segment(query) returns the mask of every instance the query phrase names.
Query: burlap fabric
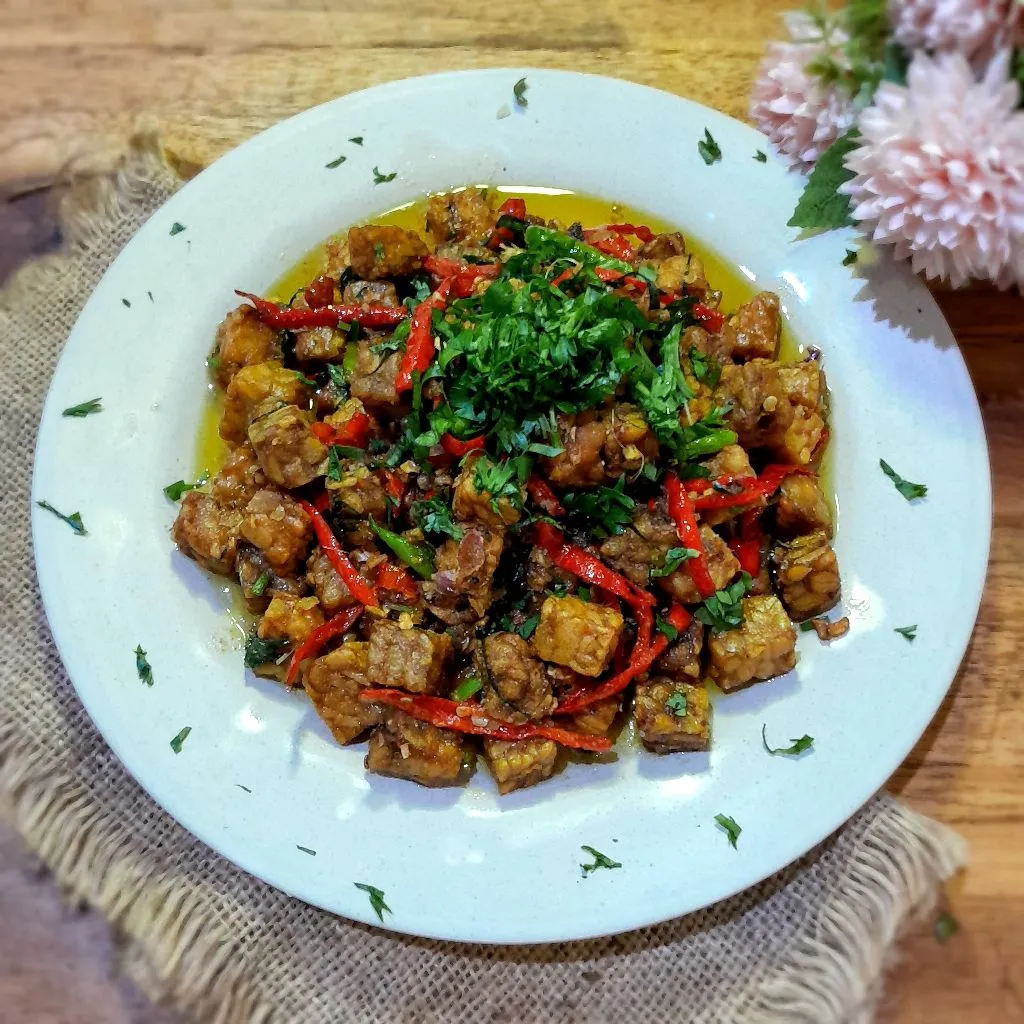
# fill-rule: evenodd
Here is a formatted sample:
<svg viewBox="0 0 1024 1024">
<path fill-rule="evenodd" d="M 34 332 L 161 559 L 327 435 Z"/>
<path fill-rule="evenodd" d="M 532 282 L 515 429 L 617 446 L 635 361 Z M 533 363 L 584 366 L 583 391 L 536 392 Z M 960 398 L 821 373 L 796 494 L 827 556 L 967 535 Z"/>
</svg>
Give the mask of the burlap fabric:
<svg viewBox="0 0 1024 1024">
<path fill-rule="evenodd" d="M 293 900 L 239 871 L 184 831 L 139 789 L 104 743 L 82 708 L 52 644 L 39 598 L 31 556 L 29 510 L 31 462 L 39 413 L 57 355 L 87 297 L 120 248 L 174 189 L 175 179 L 151 148 L 130 155 L 117 177 L 74 192 L 64 212 L 65 251 L 25 267 L 0 296 L 2 446 L 0 450 L 0 579 L 4 596 L 0 609 L 0 796 L 13 823 L 69 891 L 101 910 L 127 941 L 130 971 L 150 994 L 203 1021 L 323 1024 L 429 1024 L 598 1024 L 634 1020 L 736 1024 L 740 1022 L 865 1022 L 871 1019 L 884 967 L 908 915 L 932 905 L 939 882 L 964 862 L 963 844 L 956 835 L 882 795 L 877 797 L 835 836 L 794 866 L 743 894 L 702 912 L 643 931 L 588 942 L 532 947 L 485 947 L 417 940 L 348 922 Z"/>
</svg>

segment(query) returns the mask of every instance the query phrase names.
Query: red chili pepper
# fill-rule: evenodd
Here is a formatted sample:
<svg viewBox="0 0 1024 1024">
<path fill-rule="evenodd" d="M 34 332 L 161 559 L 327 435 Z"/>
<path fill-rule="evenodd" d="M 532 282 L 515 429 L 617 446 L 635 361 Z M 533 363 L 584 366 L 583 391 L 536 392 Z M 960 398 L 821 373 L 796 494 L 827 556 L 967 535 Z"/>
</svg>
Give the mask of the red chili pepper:
<svg viewBox="0 0 1024 1024">
<path fill-rule="evenodd" d="M 627 262 L 633 262 L 636 258 L 636 251 L 622 236 L 614 236 L 600 239 L 591 243 L 593 247 L 604 253 Z"/>
<path fill-rule="evenodd" d="M 339 445 L 343 446 L 365 448 L 368 444 L 371 421 L 369 415 L 364 412 L 356 412 L 344 423 L 339 428 L 322 421 L 315 422 L 311 427 L 311 431 L 324 445 Z"/>
<path fill-rule="evenodd" d="M 562 533 L 549 523 L 539 522 L 534 525 L 535 543 L 546 551 L 556 566 L 572 573 L 586 582 L 615 594 L 635 608 L 639 605 L 653 605 L 654 597 L 637 587 L 625 577 L 607 567 L 595 556 L 575 545 L 565 543 Z"/>
<path fill-rule="evenodd" d="M 623 287 L 630 287 L 636 290 L 643 290 L 648 287 L 648 283 L 640 278 L 615 269 L 602 267 L 598 267 L 594 269 L 595 276 L 605 283 L 613 283 L 621 280 Z"/>
<path fill-rule="evenodd" d="M 559 274 L 550 282 L 552 287 L 557 287 L 575 275 L 579 267 L 572 266 Z"/>
<path fill-rule="evenodd" d="M 529 723 L 522 725 L 514 725 L 489 716 L 477 704 L 459 703 L 445 698 L 423 695 L 415 695 L 399 689 L 372 688 L 360 692 L 360 701 L 382 703 L 394 707 L 419 720 L 427 722 L 437 727 L 463 733 L 510 741 L 534 738 L 545 738 L 567 747 L 598 752 L 610 749 L 613 742 L 607 737 L 592 736 L 568 730 L 547 722 Z"/>
<path fill-rule="evenodd" d="M 309 308 L 315 309 L 330 305 L 333 301 L 335 283 L 334 279 L 326 275 L 320 275 L 304 290 L 304 297 Z"/>
<path fill-rule="evenodd" d="M 785 478 L 790 475 L 814 475 L 813 471 L 804 466 L 776 464 L 766 465 L 757 479 L 766 499 L 773 497 Z"/>
<path fill-rule="evenodd" d="M 527 209 L 525 201 L 521 198 L 515 197 L 511 197 L 503 202 L 498 211 L 498 216 L 509 216 L 519 220 L 525 220 L 527 216 Z"/>
<path fill-rule="evenodd" d="M 730 542 L 729 546 L 738 560 L 742 571 L 749 573 L 754 578 L 760 573 L 764 534 L 760 526 L 760 511 L 748 510 L 742 514 L 740 536 Z"/>
<path fill-rule="evenodd" d="M 398 394 L 412 388 L 412 374 L 417 371 L 422 375 L 430 366 L 435 354 L 434 342 L 432 335 L 432 314 L 434 309 L 443 309 L 446 304 L 451 287 L 451 278 L 441 282 L 433 294 L 418 304 L 414 311 L 404 354 L 396 378 L 396 390 Z"/>
<path fill-rule="evenodd" d="M 636 225 L 628 224 L 609 224 L 604 226 L 604 230 L 615 232 L 619 234 L 632 235 L 638 238 L 643 242 L 647 243 L 653 241 L 655 236 L 651 229 L 642 225 Z"/>
<path fill-rule="evenodd" d="M 697 556 L 689 559 L 685 563 L 694 584 L 702 598 L 706 599 L 714 594 L 717 589 L 711 577 L 703 544 L 696 518 L 693 502 L 675 473 L 668 473 L 666 477 L 666 490 L 669 514 L 675 524 L 677 535 L 685 547 L 698 552 Z"/>
<path fill-rule="evenodd" d="M 360 604 L 345 609 L 315 629 L 295 648 L 290 661 L 285 680 L 287 685 L 293 685 L 302 661 L 315 656 L 328 640 L 349 631 L 364 609 Z"/>
<path fill-rule="evenodd" d="M 390 307 L 377 304 L 369 304 L 365 307 L 356 304 L 338 305 L 327 305 L 317 308 L 297 308 L 283 307 L 253 294 L 237 290 L 235 294 L 251 300 L 261 321 L 277 329 L 299 330 L 318 327 L 335 327 L 342 323 L 354 322 L 366 327 L 383 327 L 395 325 L 407 317 L 407 310 L 403 307 Z"/>
<path fill-rule="evenodd" d="M 326 511 L 330 506 L 331 499 L 329 494 L 325 489 L 314 501 L 312 504 L 316 510 L 322 513 Z"/>
<path fill-rule="evenodd" d="M 700 324 L 712 333 L 716 333 L 720 332 L 725 322 L 725 316 L 720 312 L 709 307 L 702 303 L 696 303 L 693 308 L 693 314 Z"/>
<path fill-rule="evenodd" d="M 527 492 L 533 501 L 548 515 L 557 517 L 565 514 L 565 509 L 548 483 L 535 472 L 528 479 L 526 483 Z"/>
<path fill-rule="evenodd" d="M 401 475 L 392 469 L 384 468 L 381 472 L 386 493 L 397 503 L 400 502 L 405 492 L 406 484 Z"/>
<path fill-rule="evenodd" d="M 377 569 L 375 575 L 375 583 L 380 589 L 399 594 L 412 601 L 416 600 L 419 596 L 419 591 L 415 578 L 402 567 L 385 561 Z"/>
<path fill-rule="evenodd" d="M 763 487 L 755 476 L 745 478 L 730 478 L 731 482 L 743 482 L 742 488 L 734 493 L 724 493 L 718 490 L 703 494 L 692 499 L 693 508 L 697 511 L 721 510 L 739 506 L 755 504 L 762 501 L 764 497 Z"/>
<path fill-rule="evenodd" d="M 461 458 L 470 452 L 483 450 L 485 446 L 485 435 L 479 435 L 466 440 L 459 440 L 449 433 L 445 433 L 440 438 L 440 444 L 445 453 L 455 458 Z"/>
<path fill-rule="evenodd" d="M 369 607 L 379 607 L 379 600 L 373 586 L 363 578 L 345 553 L 331 529 L 319 511 L 308 501 L 300 499 L 299 504 L 310 518 L 316 538 L 332 565 L 341 577 L 352 596 L 362 605 Z"/>
<path fill-rule="evenodd" d="M 423 261 L 424 268 L 440 280 L 451 279 L 451 293 L 456 297 L 465 297 L 471 294 L 478 279 L 493 279 L 499 275 L 501 268 L 500 264 L 467 264 L 454 260 L 441 258 L 434 256 L 426 256 Z"/>
<path fill-rule="evenodd" d="M 621 692 L 640 674 L 646 671 L 668 646 L 668 638 L 663 634 L 659 634 L 653 641 L 646 645 L 636 644 L 628 667 L 594 688 L 584 690 L 578 689 L 573 691 L 561 702 L 556 710 L 556 714 L 572 714 Z M 666 620 L 679 631 L 686 629 L 692 620 L 688 612 L 678 604 L 673 604 L 666 616 Z"/>
</svg>

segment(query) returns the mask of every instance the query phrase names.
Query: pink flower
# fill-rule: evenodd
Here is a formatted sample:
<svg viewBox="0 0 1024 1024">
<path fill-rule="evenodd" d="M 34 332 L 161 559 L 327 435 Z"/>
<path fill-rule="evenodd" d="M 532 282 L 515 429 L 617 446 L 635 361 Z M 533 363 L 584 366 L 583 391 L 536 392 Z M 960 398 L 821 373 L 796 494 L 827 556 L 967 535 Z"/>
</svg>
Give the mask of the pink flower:
<svg viewBox="0 0 1024 1024">
<path fill-rule="evenodd" d="M 957 50 L 969 57 L 978 56 L 987 61 L 994 53 L 996 48 L 1007 41 L 1012 19 L 1018 18 L 1019 10 L 1018 0 L 889 0 L 889 14 L 895 40 L 908 50 L 924 49 L 932 52 Z"/>
<path fill-rule="evenodd" d="M 837 31 L 830 31 L 827 40 L 818 25 L 808 16 L 799 12 L 792 12 L 785 18 L 792 42 L 771 44 L 762 63 L 752 92 L 750 116 L 756 127 L 765 134 L 792 166 L 802 170 L 808 169 L 831 144 L 851 127 L 855 118 L 855 111 L 848 97 L 838 89 L 824 85 L 818 76 L 808 71 L 808 65 L 817 59 L 829 56 L 835 58 L 844 37 Z"/>
<path fill-rule="evenodd" d="M 1017 111 L 1018 86 L 1008 75 L 1008 52 L 993 60 L 979 82 L 963 54 L 931 56 L 919 51 L 909 65 L 906 87 L 884 83 L 858 121 L 864 144 L 848 156 L 846 166 L 856 174 L 842 189 L 852 198 L 853 214 L 877 243 L 891 245 L 898 260 L 910 258 L 913 268 L 931 278 L 947 278 L 957 287 L 973 277 L 1005 285 L 1024 282 L 1024 112 Z"/>
</svg>

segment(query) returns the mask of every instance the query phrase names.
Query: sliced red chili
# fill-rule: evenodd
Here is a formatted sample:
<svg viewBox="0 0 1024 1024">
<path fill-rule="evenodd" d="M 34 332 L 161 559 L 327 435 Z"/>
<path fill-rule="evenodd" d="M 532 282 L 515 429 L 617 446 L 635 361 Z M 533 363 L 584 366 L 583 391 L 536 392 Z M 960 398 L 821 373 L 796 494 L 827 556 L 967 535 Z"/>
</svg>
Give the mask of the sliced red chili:
<svg viewBox="0 0 1024 1024">
<path fill-rule="evenodd" d="M 473 451 L 482 451 L 485 446 L 485 438 L 483 434 L 464 440 L 459 440 L 449 433 L 445 433 L 440 438 L 439 443 L 446 454 L 456 458 L 460 458 Z"/>
<path fill-rule="evenodd" d="M 287 685 L 292 685 L 304 660 L 314 657 L 328 640 L 348 632 L 364 610 L 360 604 L 345 609 L 315 629 L 295 648 L 290 661 L 285 680 Z"/>
<path fill-rule="evenodd" d="M 406 483 L 401 474 L 394 470 L 389 468 L 384 468 L 380 471 L 382 477 L 385 491 L 396 503 L 400 502 L 404 495 L 406 487 Z"/>
<path fill-rule="evenodd" d="M 564 515 L 566 510 L 549 484 L 535 472 L 528 479 L 526 483 L 526 489 L 533 502 L 547 514 L 553 517 Z"/>
<path fill-rule="evenodd" d="M 410 573 L 400 566 L 395 565 L 389 562 L 383 562 L 377 569 L 375 575 L 375 582 L 378 587 L 383 590 L 397 593 L 411 601 L 415 600 L 420 596 L 416 580 Z"/>
<path fill-rule="evenodd" d="M 345 553 L 330 527 L 319 511 L 307 500 L 300 500 L 299 504 L 310 518 L 316 538 L 320 546 L 354 598 L 362 605 L 370 607 L 379 607 L 379 600 L 373 587 L 358 571 Z"/>
<path fill-rule="evenodd" d="M 669 514 L 675 524 L 677 535 L 685 547 L 698 552 L 697 556 L 689 559 L 685 563 L 694 584 L 702 598 L 707 599 L 717 591 L 711 576 L 699 528 L 697 524 L 693 503 L 678 477 L 675 473 L 668 473 L 665 482 Z"/>
<path fill-rule="evenodd" d="M 322 421 L 315 422 L 310 428 L 312 433 L 325 445 L 337 445 L 351 447 L 365 448 L 368 444 L 371 421 L 369 415 L 364 412 L 356 412 L 342 425 L 336 427 Z"/>
<path fill-rule="evenodd" d="M 552 287 L 557 287 L 574 276 L 578 272 L 578 267 L 572 266 L 563 271 L 559 274 L 550 282 Z"/>
<path fill-rule="evenodd" d="M 636 258 L 636 251 L 622 236 L 615 236 L 602 238 L 592 242 L 593 247 L 606 254 L 627 262 L 633 262 Z"/>
<path fill-rule="evenodd" d="M 382 703 L 394 707 L 419 720 L 452 731 L 510 741 L 534 738 L 545 738 L 567 747 L 598 752 L 610 749 L 613 742 L 607 737 L 589 735 L 565 729 L 546 721 L 516 725 L 489 716 L 477 704 L 459 703 L 445 698 L 423 695 L 415 695 L 399 689 L 373 688 L 360 692 L 360 699 L 367 702 Z"/>
<path fill-rule="evenodd" d="M 236 290 L 236 294 L 251 301 L 261 321 L 277 329 L 298 330 L 320 327 L 331 327 L 354 322 L 367 327 L 384 327 L 396 325 L 409 315 L 405 307 L 390 307 L 377 304 L 362 306 L 354 304 L 340 305 L 327 305 L 317 308 L 296 308 L 284 307 L 251 293 Z"/>
<path fill-rule="evenodd" d="M 309 308 L 315 309 L 330 305 L 333 301 L 334 296 L 335 282 L 332 277 L 325 275 L 320 275 L 304 289 L 304 297 Z"/>
<path fill-rule="evenodd" d="M 443 280 L 432 295 L 418 304 L 414 310 L 406 345 L 406 349 L 400 364 L 395 383 L 396 391 L 401 393 L 412 388 L 412 376 L 414 372 L 425 373 L 432 363 L 435 353 L 432 331 L 432 317 L 434 309 L 444 309 L 451 287 L 451 278 Z"/>
<path fill-rule="evenodd" d="M 508 216 L 520 220 L 525 220 L 527 216 L 527 209 L 525 201 L 521 198 L 517 197 L 510 197 L 503 202 L 498 210 L 498 216 Z"/>
<path fill-rule="evenodd" d="M 696 303 L 693 308 L 693 315 L 702 326 L 712 333 L 716 333 L 720 332 L 725 322 L 725 316 L 720 312 L 709 307 L 702 303 Z"/>
<path fill-rule="evenodd" d="M 604 230 L 611 231 L 621 234 L 634 236 L 646 243 L 653 241 L 655 236 L 649 227 L 642 225 L 627 224 L 609 224 L 604 226 Z"/>
<path fill-rule="evenodd" d="M 749 510 L 742 514 L 741 521 L 741 528 L 739 537 L 730 542 L 729 546 L 739 562 L 741 570 L 756 578 L 760 571 L 764 539 L 764 534 L 760 524 L 761 511 Z"/>
</svg>

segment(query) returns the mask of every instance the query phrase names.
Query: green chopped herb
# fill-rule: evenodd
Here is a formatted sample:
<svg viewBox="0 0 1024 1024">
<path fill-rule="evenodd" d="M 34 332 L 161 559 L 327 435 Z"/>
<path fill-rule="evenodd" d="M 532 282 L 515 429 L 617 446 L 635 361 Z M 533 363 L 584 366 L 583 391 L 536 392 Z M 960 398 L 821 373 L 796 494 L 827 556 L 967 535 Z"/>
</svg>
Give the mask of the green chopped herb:
<svg viewBox="0 0 1024 1024">
<path fill-rule="evenodd" d="M 427 534 L 438 536 L 447 536 L 460 541 L 464 535 L 464 530 L 453 521 L 451 510 L 440 497 L 436 497 L 416 502 L 412 506 L 411 513 L 413 521 Z"/>
<path fill-rule="evenodd" d="M 764 748 L 769 754 L 776 755 L 797 755 L 809 749 L 813 746 L 814 738 L 806 734 L 798 738 L 791 738 L 790 746 L 786 747 L 778 747 L 774 748 L 769 745 L 766 738 L 766 722 L 762 727 L 762 740 Z"/>
<path fill-rule="evenodd" d="M 147 290 L 147 295 L 151 303 L 155 301 L 152 292 Z"/>
<path fill-rule="evenodd" d="M 601 538 L 621 534 L 630 523 L 636 501 L 625 493 L 625 476 L 618 479 L 613 487 L 600 486 L 577 492 L 570 492 L 564 495 L 562 502 L 569 516 L 587 531 L 592 537 Z"/>
<path fill-rule="evenodd" d="M 121 301 L 123 305 L 127 308 L 131 308 L 131 302 L 126 298 L 122 297 Z"/>
<path fill-rule="evenodd" d="M 737 841 L 743 829 L 729 816 L 722 814 L 715 814 L 714 820 L 725 832 L 732 847 L 737 849 Z"/>
<path fill-rule="evenodd" d="M 695 346 L 691 346 L 688 355 L 694 377 L 701 383 L 712 389 L 716 387 L 721 375 L 721 364 L 713 357 L 701 352 Z"/>
<path fill-rule="evenodd" d="M 242 784 L 237 784 L 236 782 L 235 786 L 248 794 L 252 794 L 252 790 L 248 787 Z"/>
<path fill-rule="evenodd" d="M 529 640 L 539 624 L 540 617 L 537 613 L 526 618 L 521 625 L 517 627 L 516 632 L 525 640 Z"/>
<path fill-rule="evenodd" d="M 211 354 L 207 359 L 207 366 L 211 369 L 217 371 L 221 365 L 221 361 L 219 356 L 215 354 Z"/>
<path fill-rule="evenodd" d="M 139 644 L 134 651 L 136 658 L 136 668 L 139 679 L 149 686 L 153 685 L 153 679 L 151 667 L 147 659 L 146 652 Z"/>
<path fill-rule="evenodd" d="M 850 198 L 838 191 L 839 186 L 852 178 L 855 174 L 844 166 L 845 157 L 861 143 L 857 129 L 853 128 L 834 142 L 820 157 L 811 173 L 788 226 L 803 229 L 832 229 L 852 224 Z"/>
<path fill-rule="evenodd" d="M 752 585 L 752 579 L 749 573 L 743 572 L 734 583 L 708 598 L 695 612 L 695 618 L 716 632 L 722 632 L 739 628 L 744 622 L 742 599 Z"/>
<path fill-rule="evenodd" d="M 377 263 L 383 262 L 384 258 L 385 252 L 383 243 L 378 242 L 373 245 L 374 261 Z"/>
<path fill-rule="evenodd" d="M 364 137 L 360 136 L 352 137 L 347 141 L 359 146 L 362 146 L 364 141 Z"/>
<path fill-rule="evenodd" d="M 186 230 L 185 226 L 178 222 L 174 222 L 171 227 L 169 233 L 172 237 Z"/>
<path fill-rule="evenodd" d="M 339 155 L 339 156 L 325 165 L 326 169 L 334 169 L 338 167 L 348 159 L 345 155 Z"/>
<path fill-rule="evenodd" d="M 587 864 L 579 864 L 584 878 L 594 871 L 601 868 L 608 869 L 617 869 L 622 867 L 621 863 L 613 860 L 591 846 L 584 845 L 580 848 L 586 853 L 594 858 L 593 863 Z"/>
<path fill-rule="evenodd" d="M 513 88 L 515 103 L 520 107 L 524 109 L 528 107 L 528 101 L 525 94 L 528 88 L 526 77 L 525 76 L 516 82 Z"/>
<path fill-rule="evenodd" d="M 316 389 L 318 385 L 315 380 L 313 380 L 299 371 L 293 371 L 296 378 L 303 385 L 310 388 Z"/>
<path fill-rule="evenodd" d="M 937 917 L 933 929 L 933 934 L 936 940 L 941 944 L 947 942 L 960 928 L 959 923 L 950 911 L 944 909 Z"/>
<path fill-rule="evenodd" d="M 564 448 L 559 444 L 546 444 L 536 442 L 528 444 L 525 450 L 526 454 L 535 454 L 541 456 L 554 458 L 563 452 Z"/>
<path fill-rule="evenodd" d="M 277 661 L 288 646 L 288 640 L 281 638 L 264 639 L 259 637 L 254 627 L 247 637 L 245 647 L 244 662 L 247 667 L 254 669 L 262 665 Z"/>
<path fill-rule="evenodd" d="M 461 682 L 451 693 L 451 699 L 456 702 L 463 702 L 467 700 L 481 689 L 483 685 L 482 679 L 476 677 L 469 677 Z"/>
<path fill-rule="evenodd" d="M 665 636 L 670 643 L 675 641 L 679 634 L 679 629 L 659 614 L 655 614 L 655 628 Z"/>
<path fill-rule="evenodd" d="M 522 508 L 523 503 L 522 486 L 529 474 L 531 466 L 529 458 L 521 457 L 502 460 L 495 462 L 484 456 L 473 461 L 473 482 L 478 494 L 488 493 L 492 510 L 497 514 L 501 514 L 500 501 L 504 498 L 513 508 Z"/>
<path fill-rule="evenodd" d="M 858 255 L 856 251 L 854 250 L 847 249 L 844 257 L 842 261 L 842 266 L 851 266 L 857 264 Z"/>
<path fill-rule="evenodd" d="M 927 486 L 922 484 L 910 482 L 901 476 L 884 460 L 880 458 L 879 463 L 883 472 L 891 480 L 898 491 L 908 502 L 926 496 L 927 492 Z"/>
<path fill-rule="evenodd" d="M 665 561 L 661 567 L 651 568 L 650 573 L 651 578 L 660 578 L 668 576 L 675 572 L 686 561 L 699 556 L 697 551 L 684 547 L 673 547 L 666 552 Z"/>
<path fill-rule="evenodd" d="M 255 580 L 249 589 L 252 596 L 261 596 L 264 592 L 271 581 L 273 577 L 269 571 L 265 571 Z"/>
<path fill-rule="evenodd" d="M 69 525 L 77 535 L 83 536 L 87 533 L 80 515 L 77 511 L 69 515 L 66 515 L 60 512 L 48 502 L 44 500 L 35 502 L 39 507 L 50 512 L 57 517 Z"/>
<path fill-rule="evenodd" d="M 665 708 L 677 717 L 685 717 L 687 713 L 687 698 L 685 693 L 677 692 L 668 697 L 665 703 Z"/>
<path fill-rule="evenodd" d="M 193 483 L 189 483 L 183 480 L 176 481 L 164 487 L 163 492 L 168 499 L 173 502 L 179 501 L 186 492 L 201 488 L 206 483 L 208 478 L 206 472 Z"/>
<path fill-rule="evenodd" d="M 698 141 L 697 146 L 699 152 L 706 165 L 710 166 L 714 163 L 722 160 L 722 152 L 719 146 L 707 128 L 705 128 L 704 139 Z"/>
<path fill-rule="evenodd" d="M 96 398 L 77 405 L 69 407 L 63 410 L 62 416 L 67 417 L 83 418 L 91 414 L 102 412 L 101 398 Z"/>
<path fill-rule="evenodd" d="M 353 883 L 357 889 L 360 889 L 368 894 L 371 907 L 378 917 L 378 919 L 383 923 L 383 912 L 393 913 L 384 900 L 384 892 L 380 889 L 364 883 Z"/>
<path fill-rule="evenodd" d="M 316 851 L 310 848 L 297 844 L 296 847 L 299 851 L 311 856 L 317 856 Z"/>
<path fill-rule="evenodd" d="M 327 369 L 331 383 L 334 387 L 342 396 L 347 395 L 348 389 L 348 374 L 344 366 L 332 363 L 327 364 Z"/>
<path fill-rule="evenodd" d="M 894 631 L 900 634 L 906 640 L 912 643 L 916 638 L 917 624 L 900 627 L 896 627 Z"/>
<path fill-rule="evenodd" d="M 754 157 L 755 160 L 761 163 L 767 163 L 767 156 L 762 150 L 757 150 Z"/>
<path fill-rule="evenodd" d="M 813 619 L 808 619 L 799 623 L 799 630 L 803 632 L 810 632 L 815 631 L 815 628 Z"/>
<path fill-rule="evenodd" d="M 178 734 L 172 738 L 169 745 L 175 754 L 179 754 L 185 741 L 191 732 L 191 726 L 186 726 L 180 730 Z"/>
<path fill-rule="evenodd" d="M 341 471 L 339 446 L 329 446 L 328 457 L 328 467 L 326 477 L 327 481 L 339 482 L 341 479 Z"/>
<path fill-rule="evenodd" d="M 396 176 L 398 172 L 392 172 L 388 174 L 385 174 L 380 171 L 376 165 L 373 167 L 373 183 L 376 185 L 392 181 Z"/>
<path fill-rule="evenodd" d="M 576 589 L 575 595 L 579 600 L 590 603 L 591 599 L 591 591 L 589 586 L 581 586 Z"/>
</svg>

